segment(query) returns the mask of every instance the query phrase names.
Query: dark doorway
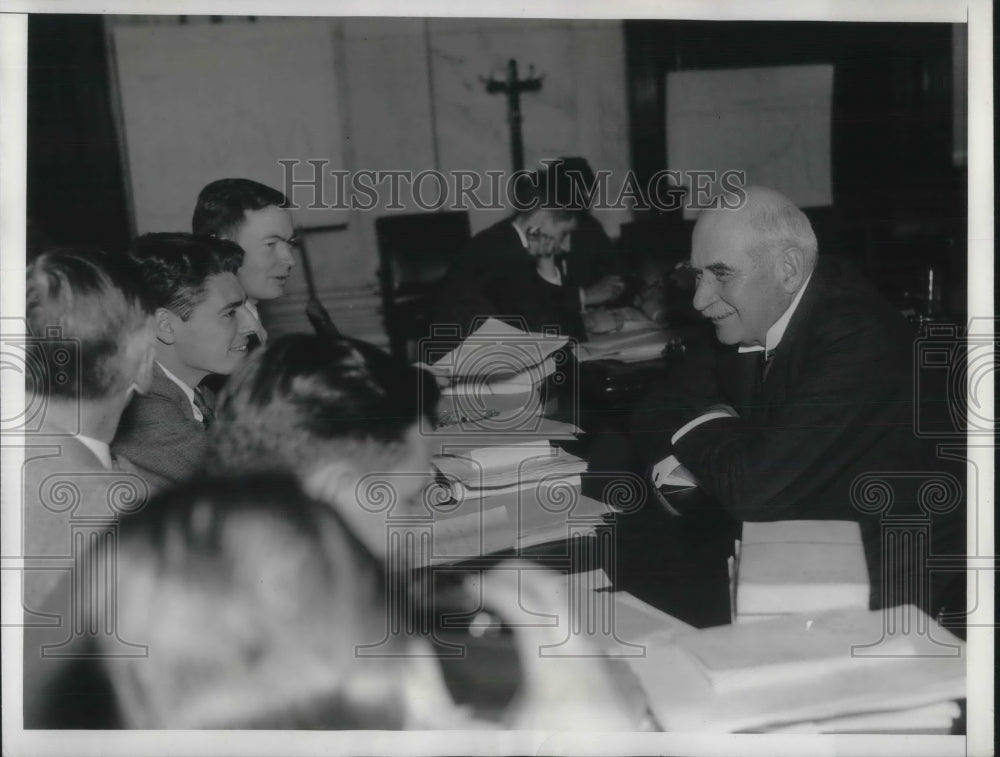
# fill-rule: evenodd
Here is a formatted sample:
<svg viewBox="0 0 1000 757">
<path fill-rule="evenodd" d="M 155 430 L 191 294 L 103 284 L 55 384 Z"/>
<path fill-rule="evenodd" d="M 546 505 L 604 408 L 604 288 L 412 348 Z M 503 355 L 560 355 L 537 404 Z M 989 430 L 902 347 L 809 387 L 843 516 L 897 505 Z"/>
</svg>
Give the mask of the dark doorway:
<svg viewBox="0 0 1000 757">
<path fill-rule="evenodd" d="M 113 115 L 104 26 L 101 15 L 32 14 L 28 22 L 27 195 L 29 257 L 49 245 L 89 245 L 115 252 L 125 249 L 129 243 L 130 229 L 120 150 Z"/>
</svg>

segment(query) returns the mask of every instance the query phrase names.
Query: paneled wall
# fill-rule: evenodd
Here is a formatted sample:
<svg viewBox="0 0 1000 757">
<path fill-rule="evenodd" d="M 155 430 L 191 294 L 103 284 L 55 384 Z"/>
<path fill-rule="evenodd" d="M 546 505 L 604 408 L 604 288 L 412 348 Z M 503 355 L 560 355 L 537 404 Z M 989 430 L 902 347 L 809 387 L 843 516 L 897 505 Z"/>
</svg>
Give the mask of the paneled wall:
<svg viewBox="0 0 1000 757">
<path fill-rule="evenodd" d="M 523 77 L 531 63 L 544 78 L 540 92 L 522 95 L 526 165 L 531 166 L 547 156 L 584 155 L 595 168 L 606 168 L 620 175 L 628 166 L 628 135 L 623 27 L 620 22 L 560 20 L 549 21 L 434 19 L 322 19 L 334 41 L 335 73 L 344 138 L 341 150 L 346 171 L 469 171 L 510 170 L 509 137 L 504 96 L 487 94 L 481 77 L 502 73 L 509 58 L 517 59 Z M 371 210 L 351 210 L 344 229 L 310 233 L 305 237 L 320 297 L 344 332 L 380 343 L 385 342 L 376 287 L 378 257 L 373 224 L 390 200 L 384 192 Z M 272 334 L 308 328 L 303 311 L 307 288 L 300 268 L 290 279 L 287 296 L 262 308 Z M 133 16 L 107 18 L 107 24 L 209 24 L 207 17 Z M 501 219 L 506 211 L 470 209 L 473 232 Z M 623 210 L 597 214 L 612 235 L 629 214 Z M 270 23 L 272 19 L 223 18 L 220 24 Z M 404 212 L 420 211 L 405 191 L 400 197 Z M 437 195 L 431 181 L 424 197 Z M 480 197 L 489 198 L 486 179 Z"/>
</svg>

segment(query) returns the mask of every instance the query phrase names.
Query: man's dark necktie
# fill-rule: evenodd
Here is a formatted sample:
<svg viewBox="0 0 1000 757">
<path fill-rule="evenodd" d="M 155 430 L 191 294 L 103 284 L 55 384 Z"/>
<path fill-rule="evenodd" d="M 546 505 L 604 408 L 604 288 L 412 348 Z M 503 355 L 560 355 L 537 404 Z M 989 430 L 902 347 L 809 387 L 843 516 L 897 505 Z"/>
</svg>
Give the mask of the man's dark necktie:
<svg viewBox="0 0 1000 757">
<path fill-rule="evenodd" d="M 202 423 L 207 430 L 214 420 L 214 412 L 208 404 L 201 393 L 198 389 L 194 389 L 193 396 L 193 402 L 202 415 Z"/>
<path fill-rule="evenodd" d="M 759 368 L 761 384 L 765 382 L 773 364 L 775 349 L 762 351 L 759 354 Z"/>
</svg>

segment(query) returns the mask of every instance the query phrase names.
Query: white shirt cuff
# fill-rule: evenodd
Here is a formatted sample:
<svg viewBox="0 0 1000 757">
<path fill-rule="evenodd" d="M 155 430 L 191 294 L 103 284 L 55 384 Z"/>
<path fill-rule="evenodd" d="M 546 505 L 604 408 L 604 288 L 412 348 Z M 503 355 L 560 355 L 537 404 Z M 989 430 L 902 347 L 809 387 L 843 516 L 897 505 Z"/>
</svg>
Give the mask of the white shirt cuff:
<svg viewBox="0 0 1000 757">
<path fill-rule="evenodd" d="M 732 413 L 721 410 L 715 410 L 697 417 L 687 423 L 678 430 L 671 438 L 671 444 L 673 445 L 691 430 L 702 424 L 714 419 L 735 417 Z"/>
<path fill-rule="evenodd" d="M 697 485 L 697 481 L 675 456 L 671 455 L 652 467 L 651 480 L 655 486 L 675 486 L 680 487 Z"/>
</svg>

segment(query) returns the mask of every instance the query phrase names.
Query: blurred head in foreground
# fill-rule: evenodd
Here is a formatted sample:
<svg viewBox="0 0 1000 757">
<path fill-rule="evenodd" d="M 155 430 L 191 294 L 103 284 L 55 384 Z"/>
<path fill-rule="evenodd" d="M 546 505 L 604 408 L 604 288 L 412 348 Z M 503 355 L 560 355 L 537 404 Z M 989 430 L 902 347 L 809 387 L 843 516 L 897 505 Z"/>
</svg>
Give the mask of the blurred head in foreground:
<svg viewBox="0 0 1000 757">
<path fill-rule="evenodd" d="M 31 339 L 25 344 L 31 364 L 36 370 L 28 373 L 28 394 L 45 396 L 50 403 L 73 403 L 91 402 L 115 401 L 124 406 L 134 389 L 147 390 L 152 377 L 155 304 L 144 289 L 134 266 L 127 260 L 117 259 L 100 252 L 62 248 L 40 255 L 28 268 L 26 286 L 26 320 Z"/>
<path fill-rule="evenodd" d="M 449 667 L 436 655 L 434 638 L 419 630 L 396 632 L 388 624 L 386 578 L 377 559 L 352 537 L 332 508 L 308 498 L 290 475 L 267 473 L 190 481 L 156 496 L 147 507 L 120 519 L 118 546 L 117 634 L 97 634 L 95 653 L 110 684 L 116 714 L 113 727 L 132 729 L 405 729 L 632 730 L 642 726 L 642 702 L 617 679 L 586 635 L 566 635 L 566 627 L 510 627 L 527 609 L 559 613 L 559 577 L 518 562 L 484 573 L 466 604 L 450 604 L 451 610 L 466 610 L 467 631 L 452 622 L 445 640 L 466 652 Z M 146 656 L 120 656 L 122 639 L 147 647 Z M 482 690 L 504 693 L 500 702 L 476 702 Z M 566 657 L 545 658 L 538 650 L 559 646 Z M 108 607 L 92 606 L 91 611 L 104 615 Z"/>
<path fill-rule="evenodd" d="M 385 517 L 395 504 L 409 502 L 428 483 L 430 448 L 420 430 L 421 417 L 434 411 L 436 388 L 432 380 L 419 381 L 415 370 L 403 370 L 385 355 L 369 348 L 363 351 L 349 340 L 332 341 L 311 334 L 282 335 L 251 355 L 244 367 L 232 376 L 219 397 L 206 466 L 212 472 L 276 469 L 294 472 L 311 493 L 332 504 L 374 550 L 385 541 Z"/>
<path fill-rule="evenodd" d="M 355 540 L 330 508 L 305 497 L 294 478 L 271 473 L 194 481 L 163 493 L 140 512 L 121 519 L 118 556 L 118 629 L 121 637 L 148 646 L 147 657 L 105 659 L 105 664 L 117 701 L 121 725 L 127 728 L 400 728 L 403 710 L 397 685 L 383 660 L 359 657 L 354 648 L 384 639 L 384 579 L 378 562 Z"/>
</svg>

